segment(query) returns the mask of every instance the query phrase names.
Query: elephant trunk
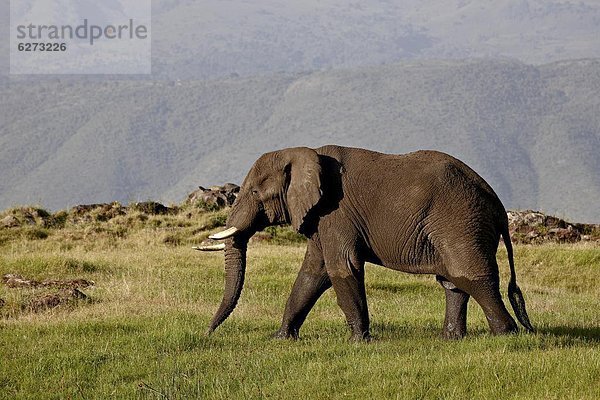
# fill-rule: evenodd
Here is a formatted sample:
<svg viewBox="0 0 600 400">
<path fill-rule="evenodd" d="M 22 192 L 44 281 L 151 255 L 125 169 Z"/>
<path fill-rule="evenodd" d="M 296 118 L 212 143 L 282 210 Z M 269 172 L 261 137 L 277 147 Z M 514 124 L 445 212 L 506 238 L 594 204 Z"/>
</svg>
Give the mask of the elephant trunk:
<svg viewBox="0 0 600 400">
<path fill-rule="evenodd" d="M 229 316 L 236 306 L 242 290 L 244 281 L 246 264 L 246 258 L 247 240 L 234 237 L 228 239 L 226 243 L 224 256 L 225 260 L 225 288 L 222 301 L 220 307 L 214 315 L 207 333 L 210 334 Z"/>
<path fill-rule="evenodd" d="M 231 313 L 235 309 L 243 287 L 246 267 L 246 256 L 247 244 L 250 238 L 256 231 L 264 228 L 267 223 L 256 199 L 243 192 L 236 199 L 229 216 L 224 231 L 211 235 L 210 238 L 218 240 L 225 240 L 224 258 L 225 262 L 225 288 L 221 305 L 213 317 L 207 333 L 212 333 Z"/>
</svg>

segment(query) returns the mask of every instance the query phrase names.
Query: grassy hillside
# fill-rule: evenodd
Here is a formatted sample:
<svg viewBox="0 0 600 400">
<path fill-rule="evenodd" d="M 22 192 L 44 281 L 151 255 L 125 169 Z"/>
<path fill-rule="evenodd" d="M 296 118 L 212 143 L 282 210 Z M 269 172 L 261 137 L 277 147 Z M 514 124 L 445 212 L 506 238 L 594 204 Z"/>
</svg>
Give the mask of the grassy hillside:
<svg viewBox="0 0 600 400">
<path fill-rule="evenodd" d="M 481 398 L 596 398 L 600 367 L 598 344 L 600 340 L 600 249 L 597 244 L 515 246 L 518 279 L 538 333 L 491 338 L 483 314 L 473 301 L 469 309 L 468 338 L 456 343 L 438 339 L 443 319 L 443 292 L 432 276 L 411 276 L 367 264 L 367 291 L 375 341 L 369 344 L 348 343 L 349 334 L 332 291 L 326 293 L 309 316 L 298 342 L 272 340 L 268 338 L 278 327 L 286 299 L 304 254 L 304 246 L 280 239 L 286 245 L 274 246 L 271 239 L 249 245 L 247 281 L 239 305 L 230 318 L 210 338 L 202 335 L 220 301 L 223 288 L 222 253 L 196 253 L 189 246 L 200 241 L 221 222 L 222 214 L 193 209 L 178 214 L 152 215 L 133 212 L 107 220 L 97 209 L 89 219 L 78 220 L 72 215 L 55 214 L 45 228 L 35 225 L 0 230 L 0 277 L 10 273 L 41 281 L 84 279 L 95 284 L 80 290 L 87 298 L 72 299 L 53 308 L 32 307 L 36 300 L 58 289 L 43 286 L 14 288 L 0 282 L 0 398 L 268 398 Z M 498 253 L 504 291 L 507 283 L 508 267 L 504 249 Z M 271 232 L 270 238 L 286 236 L 285 232 Z"/>
<path fill-rule="evenodd" d="M 156 199 L 166 202 L 178 201 L 198 185 L 229 181 L 240 182 L 255 159 L 265 151 L 297 145 L 314 147 L 331 143 L 363 147 L 397 154 L 425 148 L 443 150 L 461 158 L 488 180 L 509 208 L 531 208 L 586 222 L 600 222 L 600 174 L 600 97 L 600 63 L 597 59 L 550 64 L 537 67 L 506 61 L 421 62 L 295 75 L 285 74 L 253 78 L 233 78 L 215 81 L 111 81 L 47 80 L 35 83 L 6 83 L 0 86 L 0 208 L 27 203 L 39 203 L 57 209 L 76 204 L 117 200 L 124 202 Z"/>
</svg>

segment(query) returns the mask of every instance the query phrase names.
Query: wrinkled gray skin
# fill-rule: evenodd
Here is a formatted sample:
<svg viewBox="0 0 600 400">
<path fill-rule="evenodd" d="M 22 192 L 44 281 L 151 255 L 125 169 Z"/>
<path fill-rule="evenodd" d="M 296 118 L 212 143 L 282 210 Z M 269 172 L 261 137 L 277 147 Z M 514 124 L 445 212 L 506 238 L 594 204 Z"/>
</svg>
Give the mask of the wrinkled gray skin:
<svg viewBox="0 0 600 400">
<path fill-rule="evenodd" d="M 281 327 L 274 336 L 280 338 L 297 338 L 303 322 L 320 295 L 332 286 L 349 325 L 353 340 L 369 340 L 369 320 L 364 279 L 364 263 L 369 262 L 399 271 L 418 274 L 435 274 L 446 293 L 446 312 L 442 336 L 451 339 L 462 338 L 466 332 L 467 302 L 471 296 L 480 304 L 487 318 L 492 333 L 499 334 L 517 331 L 517 326 L 501 299 L 496 252 L 501 234 L 507 247 L 510 269 L 509 298 L 518 319 L 529 331 L 533 330 L 526 313 L 522 294 L 517 286 L 505 209 L 491 187 L 464 163 L 446 154 L 434 151 L 420 151 L 404 155 L 388 155 L 361 149 L 332 146 L 316 148 L 291 148 L 265 154 L 258 159 L 247 175 L 227 221 L 227 227 L 236 227 L 238 232 L 226 240 L 225 253 L 226 282 L 223 300 L 210 325 L 209 332 L 217 328 L 235 308 L 243 286 L 248 239 L 256 232 L 270 225 L 291 223 L 294 228 L 309 238 L 306 254 L 286 305 Z"/>
</svg>

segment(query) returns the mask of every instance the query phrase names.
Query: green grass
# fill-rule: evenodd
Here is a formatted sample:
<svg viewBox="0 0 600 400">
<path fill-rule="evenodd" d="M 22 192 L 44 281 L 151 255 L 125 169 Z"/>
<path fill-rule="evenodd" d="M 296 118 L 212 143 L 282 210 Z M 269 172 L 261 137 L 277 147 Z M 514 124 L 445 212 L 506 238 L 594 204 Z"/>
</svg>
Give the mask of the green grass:
<svg viewBox="0 0 600 400">
<path fill-rule="evenodd" d="M 538 333 L 490 337 L 482 311 L 473 301 L 469 306 L 468 338 L 455 343 L 438 339 L 444 312 L 443 292 L 432 276 L 413 276 L 367 265 L 367 288 L 374 341 L 368 344 L 348 342 L 349 332 L 331 289 L 320 299 L 301 330 L 301 341 L 277 341 L 268 338 L 278 327 L 287 297 L 305 251 L 301 244 L 275 245 L 259 242 L 250 245 L 246 284 L 238 306 L 230 318 L 210 338 L 203 334 L 220 301 L 223 288 L 222 253 L 196 253 L 188 245 L 207 236 L 198 226 L 215 227 L 210 215 L 189 221 L 170 216 L 149 218 L 162 221 L 139 226 L 123 217 L 120 224 L 103 223 L 47 230 L 48 236 L 23 234 L 19 229 L 0 229 L 0 275 L 13 272 L 37 280 L 83 278 L 95 281 L 95 286 L 83 290 L 91 300 L 34 313 L 21 306 L 36 290 L 8 288 L 0 283 L 0 296 L 6 303 L 0 310 L 0 398 L 73 398 L 196 398 L 221 399 L 268 398 L 372 398 L 523 399 L 597 398 L 600 373 L 600 245 L 515 246 L 518 279 Z M 505 290 L 508 268 L 504 249 L 498 253 Z M 167 235 L 179 235 L 179 242 L 164 241 Z"/>
</svg>

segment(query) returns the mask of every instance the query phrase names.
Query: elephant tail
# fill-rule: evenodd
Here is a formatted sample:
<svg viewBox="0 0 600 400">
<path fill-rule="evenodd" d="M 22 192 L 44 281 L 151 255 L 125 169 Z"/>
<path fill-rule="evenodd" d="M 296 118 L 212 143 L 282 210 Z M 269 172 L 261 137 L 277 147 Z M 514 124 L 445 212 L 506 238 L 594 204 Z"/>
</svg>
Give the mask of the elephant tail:
<svg viewBox="0 0 600 400">
<path fill-rule="evenodd" d="M 524 298 L 522 292 L 516 282 L 516 276 L 514 264 L 513 251 L 512 245 L 507 225 L 504 226 L 502 232 L 502 236 L 507 252 L 510 269 L 510 279 L 508 287 L 508 295 L 510 302 L 518 320 L 528 331 L 533 333 L 535 331 L 530 321 L 526 310 Z"/>
</svg>

